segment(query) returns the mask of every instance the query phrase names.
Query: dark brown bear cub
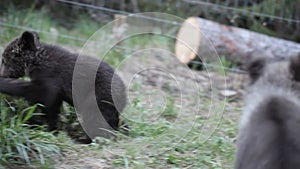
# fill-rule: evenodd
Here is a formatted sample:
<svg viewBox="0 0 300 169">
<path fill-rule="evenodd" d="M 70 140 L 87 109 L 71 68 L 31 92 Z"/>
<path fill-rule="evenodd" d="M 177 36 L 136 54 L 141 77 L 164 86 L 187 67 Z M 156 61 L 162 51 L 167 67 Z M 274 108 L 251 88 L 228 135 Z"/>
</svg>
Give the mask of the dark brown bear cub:
<svg viewBox="0 0 300 169">
<path fill-rule="evenodd" d="M 251 81 L 245 100 L 246 104 L 240 123 L 236 159 L 235 169 L 293 169 L 300 168 L 300 83 L 300 56 L 286 60 L 267 63 L 265 59 L 261 58 L 255 58 L 250 63 L 248 69 Z"/>
<path fill-rule="evenodd" d="M 55 130 L 58 116 L 63 100 L 73 106 L 72 87 L 72 81 L 75 64 L 79 54 L 72 53 L 60 47 L 46 44 L 40 42 L 38 34 L 34 32 L 26 31 L 18 38 L 17 38 L 7 45 L 2 56 L 0 87 L 0 92 L 13 96 L 22 97 L 31 104 L 39 103 L 43 105 L 42 111 L 46 116 L 49 131 Z M 104 118 L 111 128 L 118 130 L 119 126 L 119 116 L 126 104 L 126 96 L 125 87 L 120 77 L 116 75 L 113 69 L 106 62 L 101 62 L 100 66 L 97 69 L 95 81 L 95 93 L 98 106 Z M 24 81 L 16 78 L 24 77 L 25 75 L 29 77 L 31 81 Z M 112 90 L 114 90 L 115 98 L 117 98 L 118 103 L 115 103 L 112 94 Z M 100 62 L 97 59 L 90 57 L 87 58 L 91 61 Z M 90 62 L 86 62 L 84 66 L 88 68 Z M 112 80 L 114 80 L 114 89 L 112 87 Z M 115 104 L 119 105 L 117 110 Z"/>
</svg>

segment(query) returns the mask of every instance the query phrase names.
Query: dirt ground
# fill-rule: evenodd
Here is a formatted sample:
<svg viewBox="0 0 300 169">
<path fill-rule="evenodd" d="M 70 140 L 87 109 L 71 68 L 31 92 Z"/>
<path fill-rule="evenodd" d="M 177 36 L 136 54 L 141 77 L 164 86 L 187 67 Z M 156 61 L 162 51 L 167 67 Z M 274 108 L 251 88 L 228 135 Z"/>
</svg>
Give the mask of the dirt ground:
<svg viewBox="0 0 300 169">
<path fill-rule="evenodd" d="M 242 96 L 244 92 L 244 88 L 247 83 L 247 78 L 245 74 L 235 73 L 225 70 L 216 69 L 192 70 L 185 65 L 178 62 L 171 54 L 153 50 L 146 50 L 139 53 L 137 53 L 125 59 L 116 69 L 117 73 L 120 74 L 128 88 L 129 105 L 134 103 L 138 98 L 144 110 L 147 110 L 149 116 L 142 116 L 146 122 L 150 123 L 160 118 L 162 109 L 166 109 L 167 103 L 166 99 L 171 98 L 174 102 L 175 109 L 180 109 L 181 115 L 177 116 L 176 121 L 180 121 L 175 125 L 175 130 L 186 127 L 186 124 L 192 116 L 198 115 L 205 118 L 211 116 L 230 119 L 237 125 L 240 112 L 236 108 L 242 108 L 243 104 Z M 103 150 L 92 150 L 90 145 L 76 145 L 76 149 L 64 152 L 63 156 L 56 160 L 55 168 L 60 169 L 94 169 L 125 168 L 112 165 L 112 164 L 117 155 L 115 152 L 124 151 L 124 145 L 117 146 L 109 150 L 103 146 Z M 133 121 L 140 121 L 140 116 L 129 113 L 133 109 L 128 109 L 124 116 Z M 212 109 L 221 105 L 222 112 L 214 113 L 207 113 L 208 109 Z M 130 142 L 137 142 L 138 138 L 129 138 Z M 210 128 L 211 124 L 203 127 Z M 158 168 L 169 168 L 162 166 Z M 113 143 L 114 146 L 119 143 Z M 121 140 L 120 144 L 124 144 Z"/>
</svg>

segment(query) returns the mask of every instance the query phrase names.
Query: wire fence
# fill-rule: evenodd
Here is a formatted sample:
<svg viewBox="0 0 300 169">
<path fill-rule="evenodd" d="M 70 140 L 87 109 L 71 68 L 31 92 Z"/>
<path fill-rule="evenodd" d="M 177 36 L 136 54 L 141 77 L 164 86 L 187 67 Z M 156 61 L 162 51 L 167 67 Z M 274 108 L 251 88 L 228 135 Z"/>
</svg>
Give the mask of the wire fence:
<svg viewBox="0 0 300 169">
<path fill-rule="evenodd" d="M 167 8 L 170 4 L 175 2 L 176 6 L 178 10 L 191 9 L 191 4 L 198 12 L 198 13 L 193 10 L 186 15 L 198 15 L 200 10 L 214 10 L 223 13 L 233 12 L 238 13 L 261 17 L 270 19 L 274 19 L 296 23 L 300 23 L 300 1 L 298 0 L 292 1 L 294 0 L 176 0 L 168 1 L 164 2 L 160 0 L 154 0 L 153 3 L 154 5 L 142 11 L 138 10 L 139 12 L 143 12 L 156 11 L 160 8 L 163 8 L 168 12 Z M 107 7 L 103 4 L 109 4 L 114 1 L 100 0 L 94 0 L 87 3 L 82 2 L 73 0 L 55 0 L 58 2 L 93 9 L 99 10 L 110 13 L 127 15 L 131 14 L 131 12 L 120 10 L 123 8 L 116 9 L 112 9 Z M 122 1 L 119 1 L 120 6 L 122 6 Z M 131 2 L 136 1 L 137 4 L 139 2 L 135 0 L 131 0 Z M 100 1 L 101 3 L 96 3 Z M 102 4 L 98 6 L 97 4 Z M 111 6 L 110 4 L 106 6 Z"/>
<path fill-rule="evenodd" d="M 213 10 L 218 10 L 233 11 L 239 13 L 255 16 L 258 16 L 271 19 L 283 20 L 284 21 L 299 23 L 300 21 L 299 8 L 300 2 L 296 0 L 294 2 L 296 3 L 285 3 L 289 0 L 273 0 L 269 1 L 265 0 L 258 1 L 260 0 L 224 0 L 226 1 L 216 0 L 217 1 L 209 0 L 204 1 L 202 0 L 183 0 L 184 2 L 198 5 L 207 7 Z M 286 10 L 289 9 L 288 11 Z"/>
<path fill-rule="evenodd" d="M 218 11 L 222 13 L 229 11 L 253 16 L 254 17 L 262 17 L 267 18 L 271 20 L 276 20 L 285 21 L 291 24 L 295 24 L 297 28 L 299 28 L 300 18 L 299 6 L 292 3 L 284 3 L 287 1 L 292 1 L 290 0 L 268 0 L 262 1 L 256 0 L 207 0 L 203 1 L 197 0 L 176 0 L 176 5 L 179 9 L 184 7 L 187 8 L 193 7 L 196 9 L 205 9 L 206 11 L 210 9 L 213 11 Z M 68 5 L 74 7 L 84 8 L 89 10 L 93 10 L 105 12 L 111 14 L 120 14 L 128 16 L 135 14 L 135 16 L 147 20 L 168 24 L 180 26 L 181 23 L 159 18 L 144 16 L 146 15 L 139 15 L 133 12 L 148 12 L 145 10 L 143 11 L 140 9 L 130 10 L 126 11 L 124 8 L 124 1 L 120 1 L 119 8 L 108 8 L 113 6 L 104 4 L 114 1 L 96 0 L 81 1 L 69 0 L 56 0 L 58 5 Z M 0 21 L 0 26 L 8 27 L 25 30 L 30 30 L 38 32 L 43 34 L 54 35 L 63 38 L 82 42 L 86 42 L 88 40 L 86 39 L 59 33 L 54 34 L 46 30 L 34 29 L 30 27 L 26 26 L 16 25 Z M 217 65 L 195 61 L 192 62 L 195 64 L 201 64 L 207 67 L 211 67 L 216 68 L 223 69 L 230 72 L 242 73 L 246 73 L 246 72 L 237 68 L 233 68 L 221 67 Z M 164 7 L 162 6 L 167 6 L 170 1 L 169 0 L 167 4 L 160 0 L 154 0 L 152 4 Z M 121 49 L 131 52 L 136 50 L 131 48 L 119 45 L 117 45 L 114 47 Z M 131 0 L 130 3 L 135 4 L 143 1 Z M 300 4 L 300 0 L 296 0 L 295 3 Z M 291 7 L 289 11 L 285 11 L 287 7 Z M 95 42 L 97 43 L 101 43 L 102 46 L 106 44 L 102 42 Z M 277 8 L 279 4 L 282 8 Z M 150 11 L 151 11 L 151 8 L 146 10 Z M 208 28 L 203 27 L 204 30 Z M 175 0 L 171 1 L 175 3 Z M 158 11 L 153 9 L 152 11 Z M 190 10 L 193 12 L 194 10 Z"/>
<path fill-rule="evenodd" d="M 266 33 L 270 35 L 286 39 L 300 42 L 300 0 L 293 1 L 291 0 L 268 0 L 262 1 L 256 0 L 204 0 L 172 0 L 178 3 L 178 8 L 180 9 L 187 5 L 194 4 L 193 8 L 197 9 L 197 12 L 192 12 L 196 10 L 184 15 L 175 12 L 177 16 L 184 18 L 191 16 L 200 16 L 199 11 L 203 10 L 207 13 L 208 10 L 217 11 L 217 14 L 222 16 L 231 13 L 230 18 L 220 19 L 213 18 L 206 16 L 209 19 L 215 20 L 218 22 L 249 29 L 254 29 L 254 31 L 261 29 L 261 33 Z M 101 7 L 94 4 L 96 0 L 89 4 L 70 0 L 56 0 L 57 2 L 77 7 L 107 12 L 111 14 L 121 14 L 127 16 L 135 15 L 135 17 L 144 18 L 142 19 L 155 21 L 167 24 L 180 25 L 181 23 L 170 21 L 169 20 L 146 16 L 126 11 L 111 9 L 104 6 L 105 2 L 104 0 Z M 155 9 L 164 7 L 163 2 L 156 0 L 157 6 L 147 11 L 158 11 Z M 265 31 L 269 28 L 276 30 L 277 32 L 272 33 Z M 212 31 L 208 28 L 204 26 L 200 28 L 210 32 Z M 256 28 L 258 23 L 254 23 L 252 21 L 259 22 L 261 28 Z M 256 4 L 253 2 L 260 2 L 260 5 Z M 251 20 L 245 16 L 253 17 Z M 231 23 L 226 23 L 226 19 Z M 145 10 L 141 12 L 148 12 Z M 243 14 L 240 16 L 236 14 Z M 249 5 L 253 5 L 250 8 Z M 216 16 L 216 13 L 212 14 Z M 293 3 L 286 3 L 291 2 Z"/>
</svg>

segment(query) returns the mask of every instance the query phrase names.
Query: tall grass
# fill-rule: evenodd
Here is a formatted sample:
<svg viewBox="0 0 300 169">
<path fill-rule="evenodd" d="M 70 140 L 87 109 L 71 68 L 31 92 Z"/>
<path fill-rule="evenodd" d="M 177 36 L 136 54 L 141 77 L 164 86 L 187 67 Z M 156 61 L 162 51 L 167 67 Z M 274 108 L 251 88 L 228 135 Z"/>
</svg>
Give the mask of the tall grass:
<svg viewBox="0 0 300 169">
<path fill-rule="evenodd" d="M 37 105 L 28 107 L 24 109 L 16 114 L 12 113 L 17 109 L 6 103 L 5 99 L 2 96 L 1 100 L 0 117 L 1 122 L 0 123 L 0 164 L 5 166 L 6 165 L 20 165 L 27 164 L 25 165 L 38 164 L 43 165 L 47 164 L 48 158 L 54 155 L 60 155 L 60 148 L 58 140 L 53 134 L 45 131 L 43 126 L 33 126 L 28 123 L 30 119 L 34 116 Z"/>
</svg>

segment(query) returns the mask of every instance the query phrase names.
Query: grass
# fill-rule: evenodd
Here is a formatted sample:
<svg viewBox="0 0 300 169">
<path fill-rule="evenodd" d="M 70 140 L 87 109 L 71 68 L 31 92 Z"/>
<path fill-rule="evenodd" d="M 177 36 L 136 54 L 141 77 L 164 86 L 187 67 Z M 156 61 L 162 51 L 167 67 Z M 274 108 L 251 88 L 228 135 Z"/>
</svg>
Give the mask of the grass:
<svg viewBox="0 0 300 169">
<path fill-rule="evenodd" d="M 111 166 L 123 168 L 205 168 L 219 169 L 222 168 L 232 168 L 234 151 L 235 150 L 233 141 L 235 138 L 237 130 L 237 120 L 227 116 L 226 114 L 220 123 L 219 118 L 212 119 L 202 116 L 194 117 L 192 114 L 176 119 L 179 114 L 178 110 L 175 108 L 173 100 L 169 99 L 166 107 L 155 121 L 151 121 L 155 111 L 160 111 L 158 108 L 150 111 L 144 108 L 141 100 L 136 100 L 133 105 L 136 111 L 132 111 L 126 116 L 133 117 L 141 116 L 141 114 L 150 114 L 149 119 L 144 118 L 138 119 L 141 121 L 128 121 L 132 129 L 129 134 L 129 136 L 120 136 L 117 142 L 110 142 L 101 147 L 97 147 L 97 149 L 104 152 L 104 158 L 110 154 L 115 154 L 111 160 Z M 220 125 L 210 138 L 204 141 L 200 131 L 204 126 L 205 123 L 206 127 Z M 180 130 L 181 126 L 183 126 L 185 122 L 193 123 L 192 127 L 188 130 Z M 209 104 L 210 100 L 207 100 L 201 109 L 201 112 L 209 111 Z M 176 122 L 169 120 L 170 116 L 178 121 Z M 224 102 L 220 101 L 219 105 L 221 106 Z M 176 137 L 180 136 L 184 137 Z"/>
<path fill-rule="evenodd" d="M 0 140 L 0 165 L 4 166 L 19 165 L 32 165 L 45 166 L 49 165 L 49 157 L 54 156 L 59 156 L 61 151 L 61 143 L 58 142 L 58 138 L 51 133 L 45 131 L 43 126 L 33 126 L 28 124 L 29 120 L 35 115 L 34 113 L 37 107 L 36 105 L 24 109 L 16 114 L 13 113 L 19 108 L 12 107 L 10 104 L 6 104 L 2 96 L 1 100 L 0 119 L 0 133 L 1 131 Z"/>
<path fill-rule="evenodd" d="M 232 168 L 234 153 L 234 141 L 237 131 L 237 112 L 241 111 L 231 108 L 226 110 L 221 122 L 218 114 L 209 119 L 206 115 L 210 110 L 211 102 L 210 97 L 200 97 L 202 106 L 196 116 L 192 113 L 197 105 L 190 105 L 184 113 L 180 112 L 177 103 L 176 97 L 166 97 L 163 102 L 157 101 L 152 107 L 144 100 L 148 97 L 140 93 L 131 93 L 136 96 L 132 101 L 131 109 L 124 115 L 131 129 L 128 135 L 117 133 L 117 140 L 109 140 L 102 138 L 96 138 L 93 143 L 87 146 L 73 145 L 65 135 L 54 136 L 50 133 L 44 131 L 43 127 L 33 128 L 26 122 L 34 113 L 36 107 L 29 107 L 20 100 L 13 100 L 11 106 L 7 105 L 4 98 L 0 99 L 1 107 L 1 118 L 0 129 L 4 134 L 0 136 L 1 140 L 1 158 L 3 165 L 21 164 L 34 166 L 38 168 L 51 168 L 64 162 L 74 168 L 84 168 L 87 162 L 94 160 L 97 164 L 100 160 L 104 160 L 106 165 L 111 168 L 134 168 L 138 169 L 147 168 L 176 168 L 227 169 Z M 50 18 L 45 10 L 37 11 L 31 9 L 21 10 L 9 9 L 7 15 L 0 17 L 10 24 L 24 26 L 45 31 L 52 31 L 80 38 L 87 38 L 100 27 L 97 23 L 93 22 L 86 16 L 82 15 L 75 26 L 69 30 L 61 26 Z M 127 39 L 118 45 L 136 50 L 154 47 L 169 48 L 170 40 L 162 37 L 147 35 L 141 35 Z M 61 130 L 66 131 L 68 126 L 79 125 L 72 106 L 64 105 L 60 124 Z M 41 33 L 41 41 L 49 42 L 75 49 L 82 46 L 83 42 L 59 37 L 55 37 Z M 105 60 L 115 67 L 125 58 L 130 57 L 131 51 L 119 48 L 114 48 L 109 51 Z M 23 30 L 7 27 L 0 27 L 0 44 L 4 44 L 20 34 Z M 63 161 L 53 164 L 50 157 L 61 153 L 61 149 L 65 149 Z M 219 126 L 209 138 L 204 140 L 202 135 L 206 130 Z M 214 100 L 214 105 L 220 110 L 227 100 Z M 132 87 L 137 91 L 143 84 L 137 83 Z M 222 62 L 225 66 L 232 66 L 225 58 Z M 192 102 L 195 98 L 189 97 L 186 101 Z M 66 144 L 71 146 L 65 148 Z M 13 111 L 14 115 L 9 114 Z"/>
<path fill-rule="evenodd" d="M 114 156 L 111 164 L 116 167 L 125 168 L 127 165 L 130 168 L 202 168 L 211 168 L 215 169 L 226 168 L 232 168 L 234 150 L 234 146 L 231 140 L 234 136 L 232 132 L 236 133 L 236 129 L 231 127 L 236 123 L 232 122 L 224 121 L 220 124 L 220 128 L 231 129 L 225 133 L 219 129 L 210 139 L 203 143 L 198 137 L 198 131 L 191 131 L 187 137 L 186 137 L 179 143 L 174 146 L 172 144 L 173 140 L 172 137 L 165 137 L 161 142 L 157 142 L 151 146 L 151 141 L 140 136 L 135 139 L 129 139 L 127 140 L 123 139 L 117 142 L 112 143 L 104 148 L 108 154 L 112 151 L 121 149 L 125 152 L 123 154 Z M 160 146 L 164 144 L 164 146 L 170 146 L 167 151 L 160 151 L 160 149 L 165 148 Z M 156 135 L 148 136 L 149 137 L 156 137 Z M 147 143 L 147 146 L 140 143 Z M 145 128 L 140 128 L 141 130 Z M 161 153 L 156 154 L 157 152 Z"/>
<path fill-rule="evenodd" d="M 221 55 L 219 58 L 219 60 L 209 63 L 210 64 L 216 66 L 215 69 L 213 66 L 212 68 L 208 67 L 208 70 L 213 70 L 215 72 L 219 73 L 221 75 L 226 76 L 229 72 L 228 68 L 232 68 L 233 69 L 238 67 L 235 63 L 228 59 L 225 55 Z"/>
<path fill-rule="evenodd" d="M 10 6 L 8 10 L 3 12 L 0 19 L 4 21 L 9 26 L 5 26 L 0 29 L 0 44 L 4 44 L 10 41 L 15 37 L 20 35 L 22 31 L 27 30 L 23 28 L 27 28 L 37 30 L 41 30 L 40 37 L 44 42 L 50 43 L 69 44 L 69 46 L 77 46 L 75 47 L 82 46 L 86 41 L 75 40 L 71 40 L 67 37 L 62 36 L 66 35 L 70 37 L 75 37 L 78 39 L 86 39 L 94 33 L 99 27 L 99 25 L 91 20 L 88 16 L 84 15 L 80 15 L 77 21 L 78 21 L 72 29 L 68 29 L 59 25 L 60 24 L 49 15 L 49 11 L 42 9 L 39 11 L 34 10 L 33 7 L 28 9 L 16 9 Z M 49 32 L 50 34 L 44 32 Z"/>
<path fill-rule="evenodd" d="M 233 62 L 226 58 L 227 57 L 223 55 L 220 57 L 220 61 L 221 65 L 224 69 L 220 69 L 218 72 L 223 75 L 227 75 L 228 73 L 228 69 L 225 68 L 235 68 L 237 67 Z"/>
</svg>

